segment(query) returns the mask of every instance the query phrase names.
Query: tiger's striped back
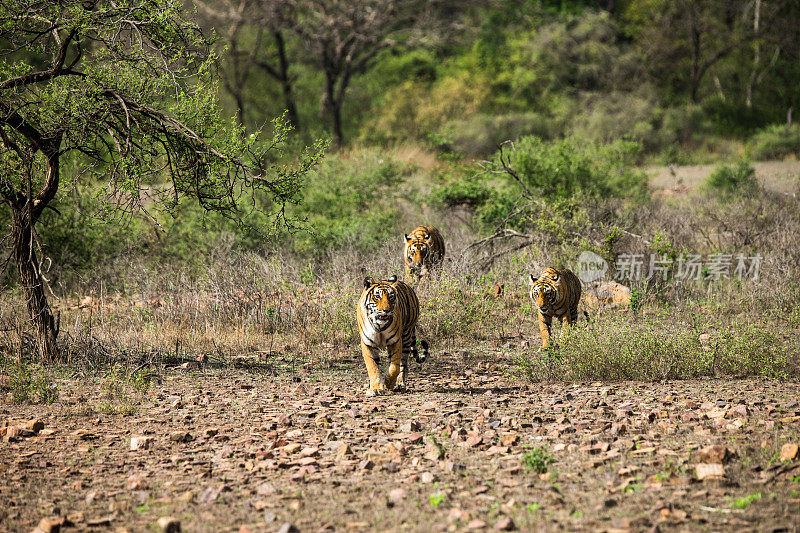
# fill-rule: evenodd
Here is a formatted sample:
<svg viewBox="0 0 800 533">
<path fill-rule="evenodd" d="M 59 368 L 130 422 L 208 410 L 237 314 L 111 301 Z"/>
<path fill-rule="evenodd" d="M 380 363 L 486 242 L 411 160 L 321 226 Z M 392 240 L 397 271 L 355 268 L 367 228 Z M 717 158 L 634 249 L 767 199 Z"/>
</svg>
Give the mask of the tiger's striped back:
<svg viewBox="0 0 800 533">
<path fill-rule="evenodd" d="M 444 258 L 445 252 L 444 240 L 438 229 L 432 226 L 418 226 L 409 234 L 405 235 L 404 260 L 406 281 L 418 281 L 427 274 L 432 268 L 440 266 Z"/>
</svg>

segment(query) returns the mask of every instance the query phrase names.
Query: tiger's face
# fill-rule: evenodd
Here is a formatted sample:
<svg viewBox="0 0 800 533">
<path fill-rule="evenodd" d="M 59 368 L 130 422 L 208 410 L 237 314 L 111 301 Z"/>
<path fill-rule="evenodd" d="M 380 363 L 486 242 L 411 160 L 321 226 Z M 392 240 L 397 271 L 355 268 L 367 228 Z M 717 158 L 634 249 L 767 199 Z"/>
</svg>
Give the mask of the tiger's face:
<svg viewBox="0 0 800 533">
<path fill-rule="evenodd" d="M 532 275 L 530 277 L 531 282 L 530 289 L 530 297 L 539 310 L 546 313 L 558 300 L 559 293 L 556 285 L 558 281 L 558 274 L 554 276 L 543 275 L 538 279 Z"/>
<path fill-rule="evenodd" d="M 378 283 L 372 286 L 372 292 L 366 297 L 365 306 L 369 320 L 377 327 L 381 329 L 389 325 L 392 321 L 397 298 L 396 292 L 390 284 L 386 283 Z"/>
<path fill-rule="evenodd" d="M 406 251 L 406 257 L 408 265 L 415 270 L 421 269 L 426 259 L 430 253 L 429 245 L 424 241 L 415 241 L 413 242 L 407 242 Z"/>
</svg>

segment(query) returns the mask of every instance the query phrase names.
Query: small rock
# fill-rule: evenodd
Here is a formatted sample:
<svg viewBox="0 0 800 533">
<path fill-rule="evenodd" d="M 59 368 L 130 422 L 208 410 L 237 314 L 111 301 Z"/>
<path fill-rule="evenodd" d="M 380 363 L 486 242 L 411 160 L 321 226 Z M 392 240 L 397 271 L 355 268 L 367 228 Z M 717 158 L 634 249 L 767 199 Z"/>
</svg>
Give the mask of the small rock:
<svg viewBox="0 0 800 533">
<path fill-rule="evenodd" d="M 277 494 L 277 489 L 272 483 L 267 481 L 259 485 L 256 489 L 256 493 L 260 496 L 269 496 Z"/>
<path fill-rule="evenodd" d="M 510 517 L 504 517 L 494 524 L 494 530 L 505 531 L 512 531 L 516 530 L 516 525 Z"/>
<path fill-rule="evenodd" d="M 283 447 L 283 451 L 288 454 L 292 454 L 298 452 L 302 447 L 303 446 L 299 443 L 290 443 Z"/>
<path fill-rule="evenodd" d="M 470 530 L 484 529 L 488 525 L 482 520 L 477 518 L 472 520 L 467 524 L 467 528 Z"/>
<path fill-rule="evenodd" d="M 287 522 L 288 523 L 285 523 L 279 528 L 277 533 L 299 533 L 299 529 L 292 524 Z"/>
<path fill-rule="evenodd" d="M 161 532 L 166 533 L 181 533 L 181 522 L 173 517 L 162 517 L 158 519 L 158 527 Z"/>
<path fill-rule="evenodd" d="M 388 506 L 393 506 L 398 504 L 404 500 L 406 496 L 406 490 L 402 488 L 397 488 L 390 491 L 387 498 L 387 503 L 391 505 Z"/>
<path fill-rule="evenodd" d="M 795 443 L 786 443 L 781 447 L 780 458 L 781 461 L 789 461 L 798 458 L 798 454 L 800 453 L 800 447 Z"/>
<path fill-rule="evenodd" d="M 35 433 L 39 433 L 45 427 L 43 421 L 36 419 L 29 421 L 22 426 L 23 428 L 31 431 Z"/>
<path fill-rule="evenodd" d="M 137 450 L 142 450 L 149 449 L 153 442 L 154 438 L 150 436 L 132 436 L 130 442 L 130 450 L 134 451 Z"/>
<path fill-rule="evenodd" d="M 360 470 L 371 470 L 373 469 L 375 465 L 373 461 L 369 459 L 364 459 L 359 463 L 358 468 Z"/>
<path fill-rule="evenodd" d="M 416 432 L 420 430 L 420 426 L 418 422 L 414 421 L 410 421 L 400 426 L 399 430 L 405 433 L 409 433 Z"/>
<path fill-rule="evenodd" d="M 467 446 L 471 447 L 475 447 L 481 444 L 482 440 L 483 440 L 482 436 L 478 435 L 477 436 L 473 436 L 468 438 L 466 441 Z"/>
<path fill-rule="evenodd" d="M 700 450 L 700 459 L 702 463 L 713 464 L 726 464 L 732 456 L 732 454 L 726 446 L 718 445 L 712 445 L 714 446 L 709 446 Z"/>
<path fill-rule="evenodd" d="M 423 472 L 421 475 L 421 482 L 427 484 L 433 483 L 435 479 L 433 474 L 430 472 Z"/>
<path fill-rule="evenodd" d="M 184 443 L 189 442 L 193 439 L 192 435 L 188 432 L 184 431 L 175 431 L 170 434 L 170 440 L 174 442 L 180 443 Z"/>
<path fill-rule="evenodd" d="M 699 463 L 695 465 L 696 476 L 698 480 L 715 479 L 721 479 L 725 478 L 725 473 L 723 465 L 718 463 L 709 464 L 703 463 Z"/>
<path fill-rule="evenodd" d="M 353 453 L 351 448 L 350 448 L 349 444 L 345 443 L 340 443 L 337 448 L 336 457 L 337 460 L 341 460 L 345 458 Z"/>
<path fill-rule="evenodd" d="M 58 533 L 61 529 L 61 527 L 64 523 L 64 517 L 46 517 L 41 519 L 33 533 Z"/>
</svg>

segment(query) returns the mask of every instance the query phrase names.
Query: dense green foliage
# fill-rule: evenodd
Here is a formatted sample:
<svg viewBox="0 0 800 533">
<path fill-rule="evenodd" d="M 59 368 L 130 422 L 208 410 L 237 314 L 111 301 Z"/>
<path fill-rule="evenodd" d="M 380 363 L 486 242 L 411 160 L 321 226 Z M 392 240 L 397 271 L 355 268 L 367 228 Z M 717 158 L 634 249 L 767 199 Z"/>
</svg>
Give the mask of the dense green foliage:
<svg viewBox="0 0 800 533">
<path fill-rule="evenodd" d="M 796 37 L 800 7 L 790 0 L 691 2 L 687 0 L 627 0 L 619 2 L 516 0 L 492 2 L 459 2 L 457 10 L 436 4 L 426 22 L 410 16 L 411 2 L 398 0 L 371 0 L 367 4 L 393 6 L 398 22 L 414 20 L 418 39 L 393 38 L 378 47 L 373 58 L 354 74 L 342 99 L 345 140 L 375 145 L 446 138 L 443 149 L 482 156 L 492 153 L 500 142 L 533 134 L 545 139 L 574 136 L 605 142 L 621 139 L 637 140 L 649 154 L 661 154 L 669 162 L 708 157 L 726 150 L 726 139 L 742 141 L 771 124 L 785 123 L 792 110 L 800 107 L 800 44 Z M 328 128 L 324 73 L 287 22 L 280 29 L 301 130 L 313 135 Z M 285 83 L 254 65 L 243 80 L 241 94 L 229 102 L 232 109 L 246 109 L 249 124 L 259 124 L 288 105 L 280 92 Z M 258 27 L 237 26 L 237 45 L 243 53 L 253 45 Z M 235 21 L 209 17 L 206 23 L 224 35 Z M 261 42 L 255 50 L 269 59 L 277 56 L 277 44 Z M 287 4 L 323 10 L 326 0 L 296 0 Z M 271 14 L 255 7 L 253 21 Z M 234 56 L 225 56 L 221 63 L 234 62 Z"/>
<path fill-rule="evenodd" d="M 458 180 L 436 188 L 432 192 L 432 197 L 441 204 L 449 206 L 464 205 L 474 208 L 476 220 L 485 231 L 506 224 L 522 229 L 535 225 L 544 204 L 555 211 L 547 213 L 546 218 L 572 211 L 575 205 L 598 198 L 626 198 L 636 200 L 644 199 L 647 189 L 647 179 L 643 172 L 635 169 L 634 165 L 640 147 L 636 143 L 621 141 L 605 144 L 571 138 L 546 142 L 537 137 L 524 137 L 511 147 L 503 147 L 486 166 L 486 170 L 469 180 Z"/>
<path fill-rule="evenodd" d="M 707 187 L 726 194 L 740 194 L 745 195 L 755 193 L 759 186 L 755 176 L 755 169 L 746 161 L 739 161 L 731 165 L 720 165 L 713 170 L 707 179 Z"/>
</svg>

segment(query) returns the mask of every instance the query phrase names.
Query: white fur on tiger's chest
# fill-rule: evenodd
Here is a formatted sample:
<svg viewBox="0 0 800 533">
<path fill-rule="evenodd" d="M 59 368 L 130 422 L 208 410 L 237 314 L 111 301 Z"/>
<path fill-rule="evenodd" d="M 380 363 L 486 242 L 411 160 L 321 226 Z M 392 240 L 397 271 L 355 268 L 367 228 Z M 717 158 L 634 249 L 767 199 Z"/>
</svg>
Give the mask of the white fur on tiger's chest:
<svg viewBox="0 0 800 533">
<path fill-rule="evenodd" d="M 395 343 L 401 340 L 401 334 L 402 328 L 396 327 L 395 321 L 397 320 L 397 316 L 393 315 L 391 320 L 388 324 L 384 324 L 379 327 L 374 324 L 369 314 L 365 312 L 367 317 L 362 326 L 361 335 L 361 339 L 364 344 L 377 348 L 382 348 Z"/>
</svg>

